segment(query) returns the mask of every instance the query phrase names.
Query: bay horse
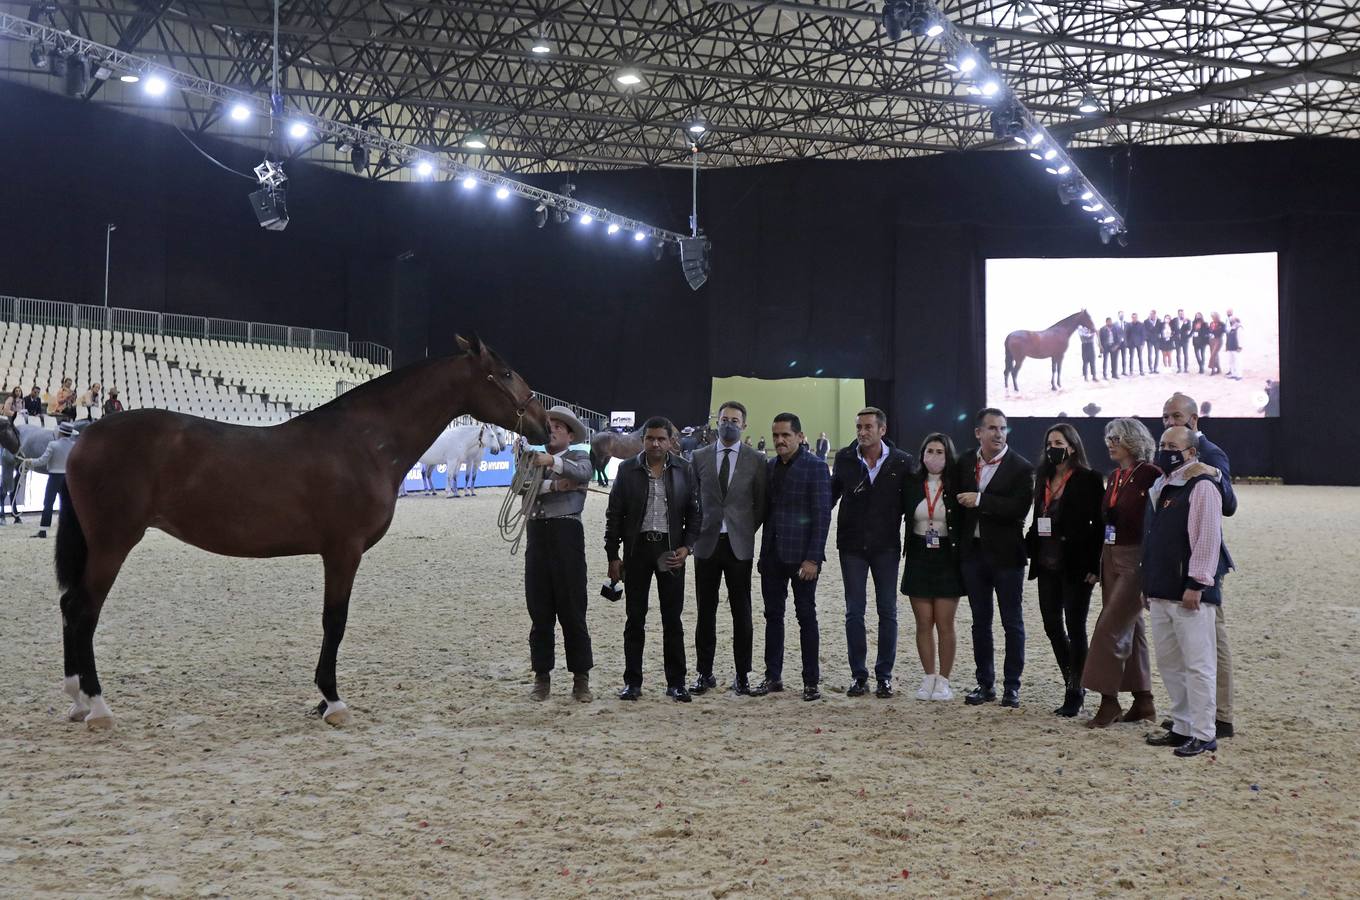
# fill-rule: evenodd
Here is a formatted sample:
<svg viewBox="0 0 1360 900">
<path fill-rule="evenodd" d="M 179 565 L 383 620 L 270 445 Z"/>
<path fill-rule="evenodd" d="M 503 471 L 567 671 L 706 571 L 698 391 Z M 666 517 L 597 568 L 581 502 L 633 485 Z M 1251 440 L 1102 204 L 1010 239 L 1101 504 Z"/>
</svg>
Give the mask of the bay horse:
<svg viewBox="0 0 1360 900">
<path fill-rule="evenodd" d="M 605 469 L 611 459 L 625 460 L 641 452 L 643 428 L 638 428 L 630 432 L 600 431 L 591 436 L 589 456 L 594 470 L 596 483 L 606 487 L 610 484 Z"/>
<path fill-rule="evenodd" d="M 1050 385 L 1053 391 L 1060 390 L 1062 361 L 1072 334 L 1080 325 L 1094 331 L 1095 326 L 1088 312 L 1082 309 L 1040 332 L 1020 330 L 1012 332 L 1005 339 L 1005 366 L 1002 383 L 1007 390 L 1013 385 L 1018 394 L 1018 371 L 1026 358 L 1050 358 L 1052 362 Z"/>
<path fill-rule="evenodd" d="M 163 410 L 141 409 L 102 418 L 85 430 L 69 455 L 54 554 L 63 626 L 66 692 L 73 700 L 67 717 L 97 730 L 113 723 L 96 671 L 93 638 L 102 606 L 129 552 L 152 526 L 200 549 L 228 556 L 254 558 L 320 554 L 324 567 L 323 640 L 314 680 L 324 698 L 317 708 L 329 725 L 345 725 L 351 716 L 336 687 L 336 659 L 345 628 L 353 580 L 364 553 L 384 536 L 392 520 L 399 485 L 417 458 L 454 417 L 465 414 L 518 431 L 541 443 L 548 439 L 548 420 L 532 389 L 500 357 L 475 337 L 457 339 L 462 355 L 423 360 L 360 385 L 318 408 L 271 428 L 232 425 Z"/>
</svg>

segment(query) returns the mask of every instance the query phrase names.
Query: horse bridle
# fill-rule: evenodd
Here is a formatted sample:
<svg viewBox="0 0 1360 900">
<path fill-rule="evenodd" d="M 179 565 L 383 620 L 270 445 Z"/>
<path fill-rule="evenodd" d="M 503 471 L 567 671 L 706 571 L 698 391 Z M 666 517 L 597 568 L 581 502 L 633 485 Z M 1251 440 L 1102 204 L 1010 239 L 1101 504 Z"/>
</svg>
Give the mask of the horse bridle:
<svg viewBox="0 0 1360 900">
<path fill-rule="evenodd" d="M 527 411 L 528 404 L 534 401 L 536 394 L 532 389 L 528 391 L 528 396 L 521 402 L 510 389 L 499 382 L 494 373 L 490 373 L 485 377 L 507 396 L 516 409 L 517 423 L 516 431 L 522 433 L 518 426 L 522 424 Z"/>
</svg>

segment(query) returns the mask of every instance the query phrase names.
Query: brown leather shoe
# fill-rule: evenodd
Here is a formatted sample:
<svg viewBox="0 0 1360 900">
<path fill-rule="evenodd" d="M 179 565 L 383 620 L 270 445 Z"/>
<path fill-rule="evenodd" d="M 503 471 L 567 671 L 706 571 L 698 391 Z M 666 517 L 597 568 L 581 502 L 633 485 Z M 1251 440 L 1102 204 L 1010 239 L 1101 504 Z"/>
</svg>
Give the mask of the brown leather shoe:
<svg viewBox="0 0 1360 900">
<path fill-rule="evenodd" d="M 537 674 L 535 677 L 535 682 L 530 694 L 530 699 L 541 702 L 549 699 L 551 682 L 549 674 Z"/>
<path fill-rule="evenodd" d="M 1118 720 L 1120 715 L 1123 711 L 1116 696 L 1102 695 L 1101 703 L 1095 715 L 1085 725 L 1089 728 L 1106 728 Z"/>
<path fill-rule="evenodd" d="M 575 673 L 573 679 L 572 698 L 578 702 L 587 703 L 593 701 L 593 694 L 590 689 L 589 678 L 588 673 Z"/>
<path fill-rule="evenodd" d="M 1134 692 L 1134 701 L 1122 721 L 1127 722 L 1147 721 L 1156 722 L 1156 711 L 1151 691 Z"/>
</svg>

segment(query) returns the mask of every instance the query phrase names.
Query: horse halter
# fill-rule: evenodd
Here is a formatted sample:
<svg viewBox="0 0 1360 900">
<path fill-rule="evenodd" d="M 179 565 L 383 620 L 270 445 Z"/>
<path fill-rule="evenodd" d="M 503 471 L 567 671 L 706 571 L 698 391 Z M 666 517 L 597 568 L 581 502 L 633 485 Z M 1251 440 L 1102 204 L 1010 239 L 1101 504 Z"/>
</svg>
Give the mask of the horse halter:
<svg viewBox="0 0 1360 900">
<path fill-rule="evenodd" d="M 522 401 L 517 398 L 510 389 L 501 384 L 497 379 L 494 373 L 490 373 L 485 377 L 491 382 L 507 396 L 515 407 L 518 422 L 522 424 L 529 403 L 533 402 L 536 395 L 534 391 L 530 390 L 527 397 Z"/>
</svg>

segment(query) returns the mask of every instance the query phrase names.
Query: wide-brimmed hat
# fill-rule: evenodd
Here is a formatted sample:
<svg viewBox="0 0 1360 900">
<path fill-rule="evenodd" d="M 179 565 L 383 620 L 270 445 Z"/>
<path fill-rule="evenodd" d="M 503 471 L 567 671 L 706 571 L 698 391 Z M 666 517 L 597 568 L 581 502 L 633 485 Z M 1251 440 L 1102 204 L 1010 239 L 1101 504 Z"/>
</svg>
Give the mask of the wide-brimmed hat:
<svg viewBox="0 0 1360 900">
<path fill-rule="evenodd" d="M 58 432 L 59 436 L 71 436 L 75 434 L 75 428 L 73 423 L 69 421 L 63 421 L 58 424 Z"/>
<path fill-rule="evenodd" d="M 551 408 L 547 411 L 548 418 L 560 421 L 571 430 L 572 443 L 582 443 L 589 439 L 589 430 L 575 415 L 570 408 L 558 405 Z"/>
</svg>

